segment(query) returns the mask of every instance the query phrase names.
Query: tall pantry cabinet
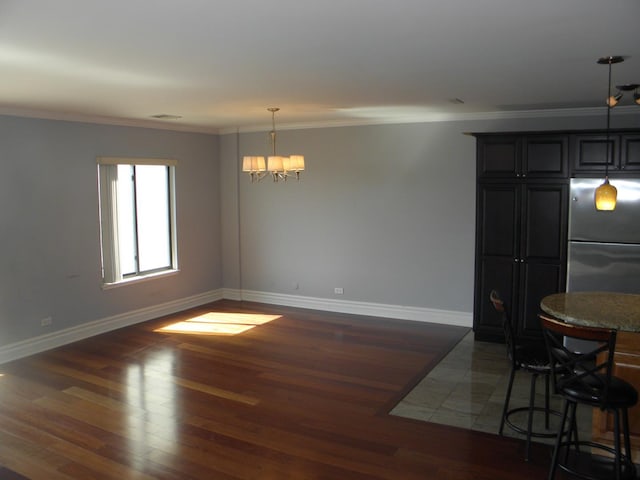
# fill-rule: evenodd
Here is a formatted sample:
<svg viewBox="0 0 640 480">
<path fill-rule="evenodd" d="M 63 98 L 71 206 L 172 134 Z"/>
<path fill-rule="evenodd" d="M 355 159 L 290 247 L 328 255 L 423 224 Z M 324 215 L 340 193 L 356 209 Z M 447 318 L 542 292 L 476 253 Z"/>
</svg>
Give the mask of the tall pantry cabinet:
<svg viewBox="0 0 640 480">
<path fill-rule="evenodd" d="M 475 339 L 502 341 L 503 335 L 500 318 L 488 298 L 492 289 L 498 289 L 511 312 L 512 320 L 518 335 L 524 338 L 533 338 L 541 336 L 538 317 L 540 299 L 546 295 L 565 290 L 569 182 L 568 135 L 524 134 L 475 134 L 477 141 L 477 180 L 476 249 L 474 318 Z"/>
</svg>

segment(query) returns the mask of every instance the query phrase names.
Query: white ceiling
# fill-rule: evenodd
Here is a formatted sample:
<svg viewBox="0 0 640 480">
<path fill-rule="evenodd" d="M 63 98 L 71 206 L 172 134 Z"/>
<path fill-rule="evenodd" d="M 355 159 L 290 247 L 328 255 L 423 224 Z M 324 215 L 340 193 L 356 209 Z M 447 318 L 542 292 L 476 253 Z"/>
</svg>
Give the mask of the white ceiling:
<svg viewBox="0 0 640 480">
<path fill-rule="evenodd" d="M 547 109 L 591 109 L 604 106 L 607 86 L 607 67 L 595 63 L 600 56 L 628 55 L 626 62 L 613 66 L 613 83 L 640 83 L 640 0 L 224 0 L 0 0 L 0 113 L 127 124 L 135 124 L 214 132 L 257 129 L 270 124 L 269 106 L 281 107 L 276 119 L 278 126 L 340 125 L 464 118 Z M 180 115 L 179 120 L 153 120 L 155 114 Z"/>
</svg>

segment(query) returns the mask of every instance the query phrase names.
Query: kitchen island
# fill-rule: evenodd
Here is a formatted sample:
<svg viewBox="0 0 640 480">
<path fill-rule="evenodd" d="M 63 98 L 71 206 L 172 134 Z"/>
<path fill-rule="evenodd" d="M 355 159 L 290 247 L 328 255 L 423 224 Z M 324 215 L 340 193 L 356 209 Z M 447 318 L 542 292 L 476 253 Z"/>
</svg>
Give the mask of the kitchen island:
<svg viewBox="0 0 640 480">
<path fill-rule="evenodd" d="M 614 369 L 613 374 L 628 381 L 640 392 L 640 295 L 608 292 L 569 292 L 550 295 L 543 298 L 539 306 L 544 312 L 568 323 L 592 327 L 613 328 L 618 330 L 614 360 Z M 594 408 L 592 437 L 595 442 L 613 445 L 613 422 L 610 415 Z M 629 424 L 633 455 L 636 462 L 640 459 L 640 403 L 629 410 Z"/>
<path fill-rule="evenodd" d="M 585 326 L 617 329 L 621 332 L 627 332 L 640 333 L 640 295 L 634 294 L 607 292 L 568 292 L 552 294 L 543 298 L 540 305 L 543 311 L 568 323 Z"/>
</svg>

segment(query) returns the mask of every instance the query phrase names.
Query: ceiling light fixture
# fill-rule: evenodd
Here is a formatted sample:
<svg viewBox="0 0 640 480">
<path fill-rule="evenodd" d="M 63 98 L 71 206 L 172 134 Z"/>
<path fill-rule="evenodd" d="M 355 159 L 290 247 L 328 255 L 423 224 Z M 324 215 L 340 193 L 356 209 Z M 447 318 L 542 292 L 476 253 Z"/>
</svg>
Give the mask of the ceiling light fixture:
<svg viewBox="0 0 640 480">
<path fill-rule="evenodd" d="M 156 115 L 151 115 L 151 119 L 152 118 L 167 120 L 177 120 L 182 118 L 182 116 L 173 114 L 154 114 Z"/>
<path fill-rule="evenodd" d="M 598 59 L 597 64 L 605 64 L 609 66 L 608 77 L 607 114 L 606 132 L 605 155 L 605 178 L 603 184 L 596 188 L 595 193 L 595 206 L 597 211 L 611 211 L 615 209 L 617 200 L 617 189 L 609 183 L 608 174 L 608 167 L 611 149 L 610 146 L 610 120 L 611 110 L 618 102 L 622 95 L 612 97 L 611 92 L 611 86 L 612 64 L 624 62 L 624 58 L 620 56 L 603 57 Z"/>
<path fill-rule="evenodd" d="M 640 86 L 640 84 L 625 84 L 621 85 L 616 85 L 618 92 L 617 94 L 610 98 L 610 106 L 613 107 L 618 103 L 620 99 L 622 99 L 624 92 L 635 91 L 633 97 L 635 103 L 640 105 L 640 94 L 638 93 L 638 89 Z M 611 103 L 614 99 L 615 101 Z"/>
<path fill-rule="evenodd" d="M 266 166 L 264 156 L 243 156 L 242 171 L 249 173 L 251 182 L 259 181 L 267 175 L 267 172 L 271 174 L 275 183 L 280 179 L 286 180 L 290 176 L 295 175 L 296 180 L 299 180 L 300 172 L 305 170 L 304 156 L 300 155 L 280 156 L 276 154 L 276 140 L 275 113 L 281 109 L 276 107 L 272 107 L 267 109 L 272 115 L 272 130 L 269 132 L 272 149 L 272 155 L 268 156 Z"/>
</svg>

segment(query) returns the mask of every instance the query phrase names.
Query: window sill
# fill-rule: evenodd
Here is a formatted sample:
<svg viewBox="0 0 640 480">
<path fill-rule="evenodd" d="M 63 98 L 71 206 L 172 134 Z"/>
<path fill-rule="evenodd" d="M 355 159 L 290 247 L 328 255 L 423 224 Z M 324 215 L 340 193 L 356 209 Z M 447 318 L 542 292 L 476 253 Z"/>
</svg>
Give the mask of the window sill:
<svg viewBox="0 0 640 480">
<path fill-rule="evenodd" d="M 173 269 L 160 272 L 128 278 L 116 282 L 110 283 L 102 283 L 102 290 L 107 290 L 124 286 L 145 282 L 163 277 L 175 275 L 179 273 L 180 269 Z"/>
</svg>

